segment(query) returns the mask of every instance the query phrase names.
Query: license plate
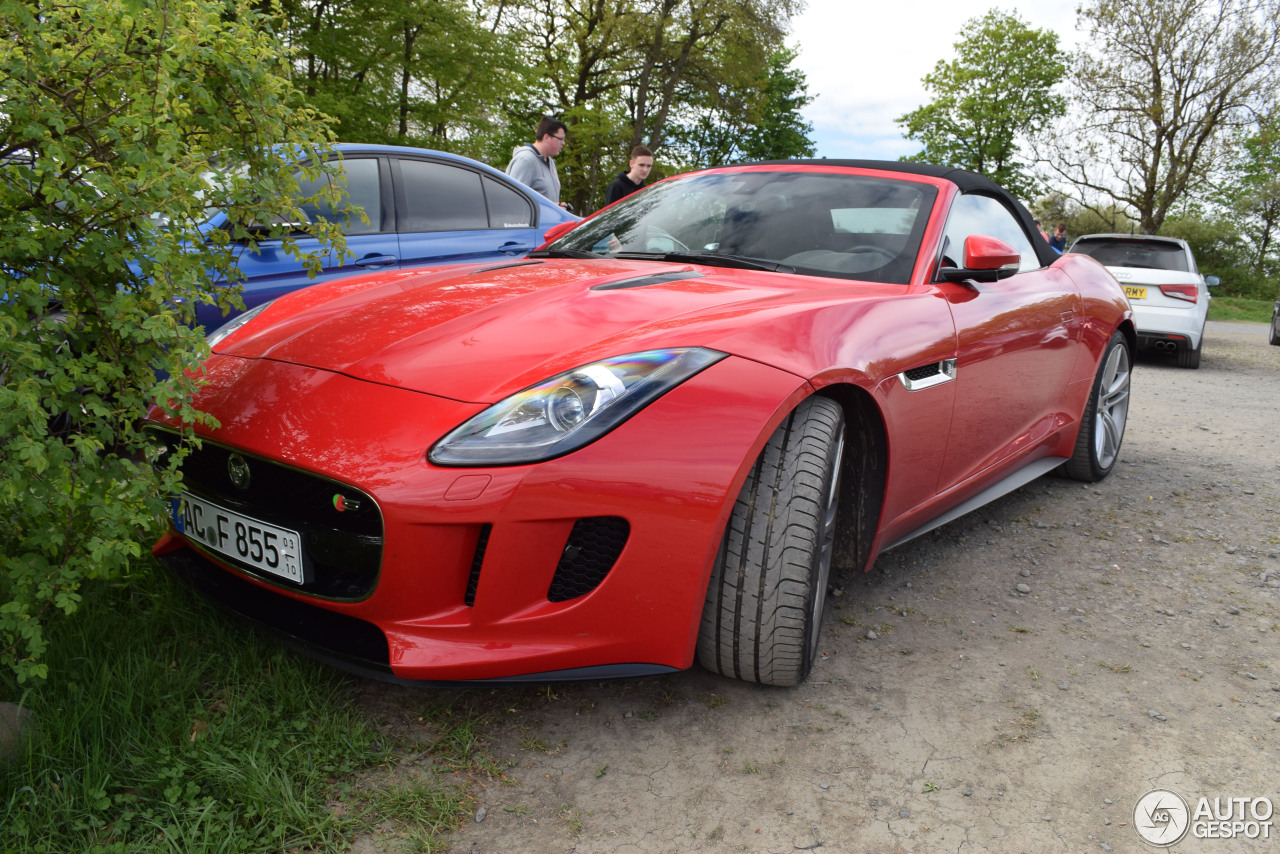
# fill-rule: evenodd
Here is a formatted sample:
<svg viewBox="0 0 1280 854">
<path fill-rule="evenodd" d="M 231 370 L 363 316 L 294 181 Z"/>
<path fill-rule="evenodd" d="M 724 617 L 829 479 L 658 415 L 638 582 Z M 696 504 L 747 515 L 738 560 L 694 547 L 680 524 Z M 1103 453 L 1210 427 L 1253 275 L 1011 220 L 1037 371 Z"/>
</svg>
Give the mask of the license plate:
<svg viewBox="0 0 1280 854">
<path fill-rule="evenodd" d="M 1129 286 L 1124 286 L 1124 291 L 1128 299 L 1145 299 L 1147 294 L 1147 287 Z"/>
<path fill-rule="evenodd" d="M 260 570 L 301 584 L 304 580 L 300 535 L 296 532 L 253 519 L 183 491 L 180 498 L 172 499 L 173 522 L 176 529 L 191 541 Z"/>
</svg>

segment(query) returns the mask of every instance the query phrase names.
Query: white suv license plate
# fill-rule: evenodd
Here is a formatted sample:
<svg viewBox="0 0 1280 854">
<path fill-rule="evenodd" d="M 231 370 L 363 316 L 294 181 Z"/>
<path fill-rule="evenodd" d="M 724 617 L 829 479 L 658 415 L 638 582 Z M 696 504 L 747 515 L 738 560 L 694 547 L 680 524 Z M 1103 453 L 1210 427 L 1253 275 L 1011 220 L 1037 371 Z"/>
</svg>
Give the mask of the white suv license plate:
<svg viewBox="0 0 1280 854">
<path fill-rule="evenodd" d="M 180 498 L 173 499 L 173 522 L 178 532 L 207 548 L 240 561 L 264 572 L 301 584 L 304 580 L 300 535 L 296 532 L 256 520 L 184 492 Z"/>
</svg>

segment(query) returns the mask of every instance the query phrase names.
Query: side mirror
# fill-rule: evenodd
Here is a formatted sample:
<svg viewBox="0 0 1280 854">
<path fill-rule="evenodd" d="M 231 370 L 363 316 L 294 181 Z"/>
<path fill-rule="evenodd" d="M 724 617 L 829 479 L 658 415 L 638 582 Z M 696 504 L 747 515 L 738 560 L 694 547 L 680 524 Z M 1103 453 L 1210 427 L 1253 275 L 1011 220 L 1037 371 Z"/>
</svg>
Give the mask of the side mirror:
<svg viewBox="0 0 1280 854">
<path fill-rule="evenodd" d="M 548 229 L 544 236 L 544 242 L 538 249 L 543 248 L 563 236 L 579 224 L 580 221 L 571 221 L 559 224 Z"/>
<path fill-rule="evenodd" d="M 964 266 L 960 268 L 944 267 L 939 269 L 939 276 L 942 280 L 954 282 L 970 280 L 981 282 L 993 282 L 1016 274 L 1020 268 L 1021 257 L 1017 250 L 1009 244 L 995 237 L 977 234 L 968 236 L 965 240 L 964 249 Z"/>
<path fill-rule="evenodd" d="M 1210 287 L 1214 287 L 1220 285 L 1221 281 L 1219 277 L 1211 275 L 1204 278 L 1206 286 Z"/>
</svg>

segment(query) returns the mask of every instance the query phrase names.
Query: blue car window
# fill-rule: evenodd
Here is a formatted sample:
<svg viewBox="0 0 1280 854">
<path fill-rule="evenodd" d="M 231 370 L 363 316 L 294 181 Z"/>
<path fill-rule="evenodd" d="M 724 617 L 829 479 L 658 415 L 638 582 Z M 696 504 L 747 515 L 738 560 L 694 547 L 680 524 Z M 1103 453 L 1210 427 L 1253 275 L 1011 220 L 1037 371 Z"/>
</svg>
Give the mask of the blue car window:
<svg viewBox="0 0 1280 854">
<path fill-rule="evenodd" d="M 379 175 L 380 161 L 375 158 L 353 158 L 342 161 L 341 168 L 346 177 L 346 198 L 335 208 L 323 200 L 302 206 L 303 212 L 313 221 L 322 219 L 343 224 L 343 232 L 350 235 L 378 233 L 384 230 L 382 219 L 381 187 Z M 308 180 L 298 173 L 297 178 L 303 197 L 312 195 L 319 191 L 327 177 L 322 175 L 316 180 Z"/>
<path fill-rule="evenodd" d="M 488 229 L 489 221 L 480 175 L 473 171 L 439 163 L 402 159 L 400 169 L 406 201 L 407 221 L 401 226 L 400 231 L 427 232 Z"/>
<path fill-rule="evenodd" d="M 521 194 L 512 188 L 486 176 L 483 182 L 488 207 L 490 227 L 498 229 L 509 228 L 530 228 L 535 224 L 533 208 L 529 201 Z"/>
</svg>

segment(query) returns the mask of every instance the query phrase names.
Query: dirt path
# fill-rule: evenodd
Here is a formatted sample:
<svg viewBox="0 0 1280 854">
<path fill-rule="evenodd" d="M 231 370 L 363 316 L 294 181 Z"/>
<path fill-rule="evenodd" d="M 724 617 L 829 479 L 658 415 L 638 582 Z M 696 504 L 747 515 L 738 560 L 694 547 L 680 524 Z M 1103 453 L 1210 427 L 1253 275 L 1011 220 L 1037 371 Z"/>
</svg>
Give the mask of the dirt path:
<svg viewBox="0 0 1280 854">
<path fill-rule="evenodd" d="M 768 689 L 715 677 L 698 669 L 661 679 L 493 694 L 511 707 L 486 751 L 506 767 L 507 784 L 493 779 L 478 790 L 481 815 L 453 834 L 454 852 L 943 852 L 1149 851 L 1133 829 L 1133 806 L 1152 788 L 1176 790 L 1195 808 L 1198 797 L 1267 797 L 1280 805 L 1280 501 L 1280 348 L 1268 347 L 1262 324 L 1211 323 L 1200 371 L 1179 370 L 1169 362 L 1140 358 L 1134 374 L 1131 416 L 1120 465 L 1110 479 L 1092 486 L 1049 477 L 880 558 L 871 574 L 848 581 L 829 606 L 821 658 L 808 682 L 795 690 Z M 369 684 L 366 698 L 388 726 L 412 729 L 427 694 Z M 1173 851 L 1227 852 L 1277 849 L 1276 840 L 1187 839 Z"/>
</svg>

